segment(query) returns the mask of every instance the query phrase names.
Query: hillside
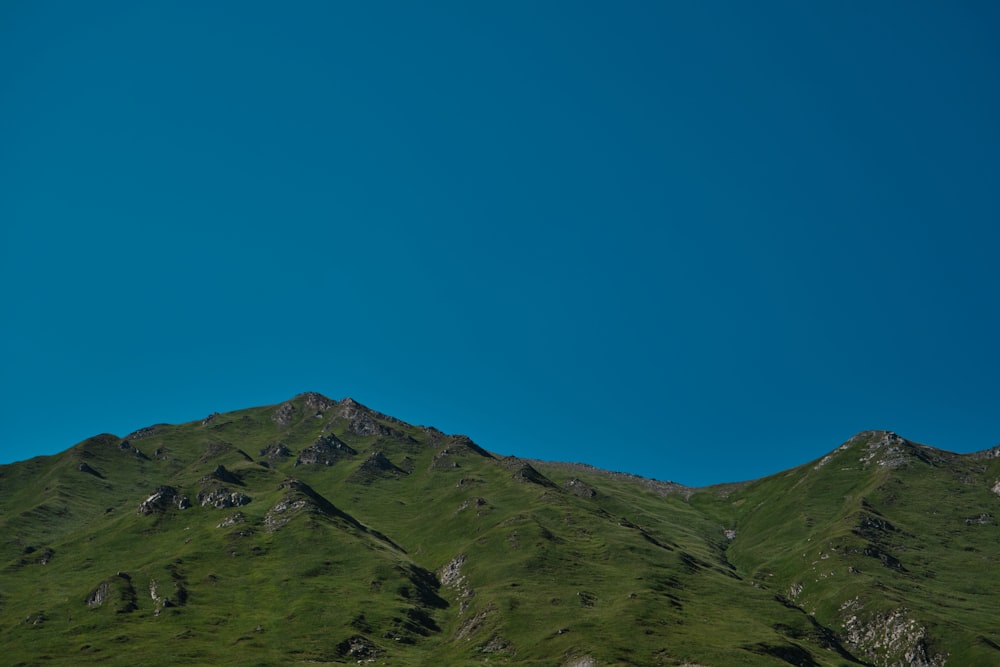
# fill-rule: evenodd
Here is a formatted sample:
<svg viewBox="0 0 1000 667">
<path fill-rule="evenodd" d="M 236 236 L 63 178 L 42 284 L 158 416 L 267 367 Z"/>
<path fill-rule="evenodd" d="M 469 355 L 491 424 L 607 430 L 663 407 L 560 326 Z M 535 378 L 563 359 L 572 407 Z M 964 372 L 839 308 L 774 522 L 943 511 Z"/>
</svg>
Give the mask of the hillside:
<svg viewBox="0 0 1000 667">
<path fill-rule="evenodd" d="M 6 665 L 171 664 L 604 665 L 988 665 L 1000 663 L 998 558 L 1000 554 L 1000 461 L 997 449 L 963 456 L 915 444 L 887 431 L 862 432 L 817 461 L 753 482 L 696 489 L 584 466 L 496 456 L 465 437 L 402 422 L 345 398 L 338 402 L 310 392 L 282 404 L 219 414 L 186 424 L 149 426 L 127 436 L 97 435 L 59 454 L 0 467 L 0 640 Z"/>
</svg>

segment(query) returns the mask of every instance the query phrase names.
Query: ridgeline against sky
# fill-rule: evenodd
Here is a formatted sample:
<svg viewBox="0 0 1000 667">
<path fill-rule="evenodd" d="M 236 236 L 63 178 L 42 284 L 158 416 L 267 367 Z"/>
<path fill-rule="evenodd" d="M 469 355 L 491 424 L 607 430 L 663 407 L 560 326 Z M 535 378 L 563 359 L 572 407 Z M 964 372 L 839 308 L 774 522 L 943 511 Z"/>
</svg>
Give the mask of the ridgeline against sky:
<svg viewBox="0 0 1000 667">
<path fill-rule="evenodd" d="M 0 280 L 4 286 L 1 462 L 54 453 L 100 431 L 122 434 L 165 418 L 181 423 L 218 411 L 271 403 L 304 390 L 354 397 L 408 421 L 469 434 L 490 451 L 589 464 L 692 484 L 751 478 L 808 460 L 861 429 L 882 428 L 955 452 L 983 449 L 999 441 L 997 263 L 1000 167 L 1000 11 L 993 2 L 850 6 L 791 3 L 521 3 L 486 8 L 460 3 L 154 5 L 8 2 L 0 14 Z"/>
</svg>

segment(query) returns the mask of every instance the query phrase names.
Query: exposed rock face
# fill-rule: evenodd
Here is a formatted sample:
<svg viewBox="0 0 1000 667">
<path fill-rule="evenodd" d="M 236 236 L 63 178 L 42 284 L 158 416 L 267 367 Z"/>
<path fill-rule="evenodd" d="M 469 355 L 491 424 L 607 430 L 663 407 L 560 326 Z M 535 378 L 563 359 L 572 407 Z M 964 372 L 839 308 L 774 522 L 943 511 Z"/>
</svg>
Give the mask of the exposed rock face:
<svg viewBox="0 0 1000 667">
<path fill-rule="evenodd" d="M 469 437 L 461 434 L 457 434 L 451 437 L 454 447 L 490 459 L 495 458 L 492 454 L 482 448 Z"/>
<path fill-rule="evenodd" d="M 927 644 L 927 629 L 909 615 L 908 609 L 902 608 L 865 614 L 863 605 L 857 597 L 843 603 L 840 608 L 843 619 L 844 635 L 849 643 L 858 649 L 879 667 L 943 667 L 947 657 L 939 654 L 930 655 Z"/>
<path fill-rule="evenodd" d="M 259 456 L 271 462 L 279 461 L 291 456 L 292 452 L 283 442 L 278 442 L 269 445 L 263 448 L 259 452 Z"/>
<path fill-rule="evenodd" d="M 403 476 L 407 474 L 404 470 L 394 465 L 381 451 L 374 451 L 367 458 L 348 478 L 348 481 L 359 483 L 369 483 L 382 478 L 395 478 Z"/>
<path fill-rule="evenodd" d="M 388 436 L 394 434 L 393 430 L 380 421 L 388 421 L 394 423 L 400 423 L 396 419 L 369 409 L 348 396 L 340 402 L 335 415 L 349 421 L 347 429 L 350 433 L 361 436 Z"/>
<path fill-rule="evenodd" d="M 203 489 L 197 496 L 199 503 L 202 507 L 210 506 L 216 509 L 223 509 L 244 506 L 251 502 L 252 498 L 244 494 L 232 491 L 227 488 L 224 487 L 215 489 Z"/>
<path fill-rule="evenodd" d="M 106 603 L 111 604 L 117 613 L 127 613 L 133 611 L 137 608 L 136 599 L 136 593 L 129 575 L 123 572 L 119 572 L 114 576 L 104 580 L 88 595 L 85 601 L 87 605 L 92 608 L 103 607 Z"/>
<path fill-rule="evenodd" d="M 170 425 L 159 423 L 161 424 L 156 424 L 136 430 L 126 436 L 124 440 L 135 440 L 155 435 L 161 432 Z"/>
<path fill-rule="evenodd" d="M 514 457 L 508 457 L 501 462 L 507 469 L 511 470 L 512 478 L 520 482 L 531 483 L 550 488 L 556 488 L 555 484 L 532 466 L 525 461 Z"/>
<path fill-rule="evenodd" d="M 887 431 L 877 438 L 871 438 L 859 460 L 866 464 L 874 463 L 879 466 L 894 469 L 900 468 L 906 464 L 908 459 L 906 455 L 905 446 L 911 443 L 896 434 Z M 864 436 L 873 434 L 860 434 Z"/>
<path fill-rule="evenodd" d="M 340 657 L 356 660 L 359 664 L 363 662 L 372 662 L 380 656 L 382 652 L 373 642 L 361 635 L 355 635 L 340 642 L 337 647 L 337 652 Z"/>
<path fill-rule="evenodd" d="M 295 479 L 289 479 L 280 484 L 279 489 L 285 489 L 285 495 L 266 514 L 263 521 L 266 529 L 270 532 L 274 532 L 302 513 L 323 515 L 331 517 L 347 517 L 329 501 L 303 482 Z"/>
<path fill-rule="evenodd" d="M 164 512 L 173 505 L 182 510 L 191 507 L 189 499 L 185 496 L 179 495 L 176 489 L 170 486 L 160 486 L 153 490 L 145 500 L 141 502 L 138 508 L 138 513 L 145 515 Z"/>
<path fill-rule="evenodd" d="M 909 441 L 890 431 L 865 431 L 854 436 L 836 452 L 859 442 L 865 442 L 859 461 L 866 466 L 873 464 L 887 469 L 901 469 L 917 461 L 934 466 L 944 464 L 954 459 L 956 455 Z"/>
<path fill-rule="evenodd" d="M 431 469 L 448 469 L 461 467 L 461 460 L 468 457 L 481 457 L 493 459 L 493 455 L 479 447 L 469 437 L 462 435 L 451 436 L 448 444 L 437 452 L 432 460 Z"/>
<path fill-rule="evenodd" d="M 596 497 L 597 493 L 591 486 L 576 478 L 573 478 L 564 483 L 564 487 L 570 492 L 580 497 L 589 498 Z"/>
<path fill-rule="evenodd" d="M 329 434 L 319 437 L 314 444 L 302 450 L 294 465 L 322 465 L 331 466 L 340 459 L 357 454 L 356 450 L 347 445 L 333 434 Z"/>
<path fill-rule="evenodd" d="M 449 586 L 458 589 L 460 589 L 464 582 L 464 577 L 461 570 L 466 560 L 466 554 L 459 554 L 443 567 L 439 572 L 439 579 L 442 585 Z"/>
<path fill-rule="evenodd" d="M 374 419 L 366 413 L 362 413 L 350 421 L 347 428 L 349 432 L 361 436 L 388 436 L 392 434 L 392 430 Z"/>
<path fill-rule="evenodd" d="M 186 577 L 175 565 L 168 567 L 171 579 L 170 584 L 166 587 L 162 586 L 156 579 L 151 579 L 149 583 L 149 592 L 155 608 L 154 615 L 159 615 L 164 608 L 184 606 L 188 598 L 188 592 L 186 586 Z M 164 587 L 168 592 L 172 590 L 170 595 L 164 594 Z"/>
<path fill-rule="evenodd" d="M 976 459 L 989 459 L 1000 458 L 1000 444 L 991 448 L 970 454 L 969 457 Z"/>
<path fill-rule="evenodd" d="M 326 411 L 336 406 L 337 402 L 321 394 L 314 392 L 306 392 L 296 397 L 296 399 L 302 399 L 305 405 L 315 411 L 321 413 Z"/>
<path fill-rule="evenodd" d="M 459 614 L 464 614 L 475 596 L 475 592 L 468 584 L 462 570 L 467 558 L 465 554 L 459 554 L 443 567 L 437 575 L 441 584 L 455 590 L 460 603 Z M 466 627 L 468 620 L 461 626 Z M 470 633 L 479 626 L 468 631 Z M 485 620 L 485 611 L 484 616 L 480 621 Z"/>
<path fill-rule="evenodd" d="M 291 400 L 281 404 L 272 415 L 272 419 L 282 426 L 287 426 L 296 420 L 309 415 L 316 417 L 322 417 L 324 412 L 337 406 L 337 402 L 322 395 L 314 392 L 306 392 L 295 397 Z M 307 414 L 301 414 L 295 404 L 297 400 L 301 402 Z"/>
<path fill-rule="evenodd" d="M 293 403 L 289 401 L 282 404 L 278 407 L 272 417 L 272 419 L 282 426 L 287 426 L 293 421 L 296 416 L 298 411 Z"/>
</svg>

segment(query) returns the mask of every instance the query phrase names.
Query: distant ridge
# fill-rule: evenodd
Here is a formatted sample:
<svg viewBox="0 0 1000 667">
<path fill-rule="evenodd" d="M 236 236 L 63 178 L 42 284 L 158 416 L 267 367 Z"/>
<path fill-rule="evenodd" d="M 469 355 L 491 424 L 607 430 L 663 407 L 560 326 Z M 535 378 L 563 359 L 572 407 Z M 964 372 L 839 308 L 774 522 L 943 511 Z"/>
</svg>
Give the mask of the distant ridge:
<svg viewBox="0 0 1000 667">
<path fill-rule="evenodd" d="M 467 437 L 409 424 L 356 402 L 307 391 L 279 404 L 221 413 L 183 424 L 155 424 L 126 435 L 97 434 L 54 456 L 0 466 L 0 641 L 7 664 L 199 664 L 599 665 L 967 665 L 1000 663 L 996 618 L 1000 604 L 1000 447 L 962 455 L 918 444 L 889 431 L 862 431 L 817 460 L 757 480 L 697 488 L 574 464 L 497 456 Z"/>
</svg>

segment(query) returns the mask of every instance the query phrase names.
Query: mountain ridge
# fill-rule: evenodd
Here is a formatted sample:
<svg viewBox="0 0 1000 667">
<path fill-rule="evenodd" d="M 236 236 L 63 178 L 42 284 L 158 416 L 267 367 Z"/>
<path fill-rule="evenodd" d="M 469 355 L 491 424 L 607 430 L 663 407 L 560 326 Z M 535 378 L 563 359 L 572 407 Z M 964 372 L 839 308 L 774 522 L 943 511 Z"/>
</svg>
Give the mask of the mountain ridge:
<svg viewBox="0 0 1000 667">
<path fill-rule="evenodd" d="M 755 480 L 697 488 L 576 464 L 494 455 L 466 437 L 403 422 L 347 398 L 338 401 L 308 391 L 282 403 L 137 429 L 123 438 L 107 433 L 85 439 L 60 454 L 0 466 L 0 626 L 13 664 L 70 664 L 77 660 L 122 664 L 153 651 L 165 665 L 181 659 L 222 664 L 357 663 L 407 664 L 710 665 L 988 664 L 1000 657 L 1000 639 L 993 628 L 999 590 L 988 576 L 970 586 L 968 571 L 995 572 L 1000 491 L 1000 447 L 962 455 L 911 442 L 889 431 L 862 431 L 819 459 Z"/>
</svg>

